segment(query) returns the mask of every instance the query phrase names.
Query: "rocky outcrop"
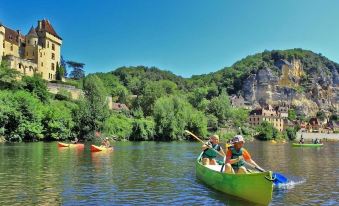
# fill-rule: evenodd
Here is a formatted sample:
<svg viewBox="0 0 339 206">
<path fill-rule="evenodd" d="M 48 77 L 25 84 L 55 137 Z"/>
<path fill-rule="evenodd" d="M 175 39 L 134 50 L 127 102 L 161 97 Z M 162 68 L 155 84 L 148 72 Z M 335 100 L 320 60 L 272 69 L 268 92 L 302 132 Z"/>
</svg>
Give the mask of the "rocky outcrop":
<svg viewBox="0 0 339 206">
<path fill-rule="evenodd" d="M 249 76 L 244 80 L 242 90 L 245 101 L 248 101 L 253 103 L 257 102 L 261 104 L 267 103 L 272 104 L 287 103 L 295 106 L 299 114 L 312 115 L 321 109 L 325 109 L 336 108 L 338 111 L 339 103 L 339 81 L 338 68 L 333 65 L 329 68 L 325 67 L 315 67 L 309 68 L 301 63 L 303 61 L 296 59 L 292 59 L 290 62 L 286 60 L 280 60 L 276 62 L 273 67 L 260 68 L 256 73 Z"/>
</svg>

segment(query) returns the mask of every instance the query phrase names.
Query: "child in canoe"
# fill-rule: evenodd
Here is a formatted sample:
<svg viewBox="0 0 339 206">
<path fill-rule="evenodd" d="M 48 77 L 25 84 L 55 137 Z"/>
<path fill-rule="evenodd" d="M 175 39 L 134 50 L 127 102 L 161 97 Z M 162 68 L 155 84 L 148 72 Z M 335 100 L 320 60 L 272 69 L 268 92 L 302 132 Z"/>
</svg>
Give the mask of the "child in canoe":
<svg viewBox="0 0 339 206">
<path fill-rule="evenodd" d="M 104 147 L 109 148 L 110 146 L 109 138 L 107 137 L 102 141 L 101 146 Z"/>
<path fill-rule="evenodd" d="M 240 135 L 236 135 L 231 141 L 233 145 L 227 150 L 226 158 L 225 171 L 227 173 L 231 173 L 246 174 L 247 170 L 244 165 L 245 165 L 245 161 L 248 162 L 253 165 L 260 169 L 261 169 L 252 159 L 250 154 L 249 153 L 243 146 L 245 142 L 244 138 Z"/>
<path fill-rule="evenodd" d="M 216 150 L 225 155 L 221 147 L 218 143 L 219 143 L 219 136 L 215 134 L 211 136 L 210 135 L 209 141 L 205 143 L 202 147 L 203 152 L 204 151 L 202 155 L 202 161 L 203 165 L 216 165 L 216 161 L 215 158 L 217 157 L 217 153 L 211 149 L 208 148 L 212 148 Z"/>
</svg>

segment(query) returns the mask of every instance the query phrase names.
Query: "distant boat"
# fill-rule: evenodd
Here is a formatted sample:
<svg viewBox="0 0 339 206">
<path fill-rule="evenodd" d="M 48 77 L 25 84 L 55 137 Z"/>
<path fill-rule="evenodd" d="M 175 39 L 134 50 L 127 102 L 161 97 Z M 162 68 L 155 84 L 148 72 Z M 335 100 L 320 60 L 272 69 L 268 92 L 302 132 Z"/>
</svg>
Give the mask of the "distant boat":
<svg viewBox="0 0 339 206">
<path fill-rule="evenodd" d="M 95 152 L 106 151 L 112 151 L 113 149 L 113 147 L 109 147 L 109 148 L 102 146 L 91 145 L 91 152 Z"/>
<path fill-rule="evenodd" d="M 196 174 L 198 179 L 199 179 L 209 186 L 217 190 L 230 195 L 252 202 L 263 205 L 268 205 L 271 201 L 273 188 L 272 175 L 272 171 L 260 172 L 255 172 L 247 174 L 231 174 L 220 172 L 221 168 L 221 165 L 202 165 L 201 160 L 201 154 L 196 161 Z"/>
<path fill-rule="evenodd" d="M 295 147 L 320 147 L 324 145 L 322 143 L 318 144 L 307 144 L 293 143 L 292 146 Z"/>
<path fill-rule="evenodd" d="M 70 144 L 66 143 L 58 142 L 58 147 L 62 147 L 75 148 L 84 148 L 84 144 Z"/>
</svg>

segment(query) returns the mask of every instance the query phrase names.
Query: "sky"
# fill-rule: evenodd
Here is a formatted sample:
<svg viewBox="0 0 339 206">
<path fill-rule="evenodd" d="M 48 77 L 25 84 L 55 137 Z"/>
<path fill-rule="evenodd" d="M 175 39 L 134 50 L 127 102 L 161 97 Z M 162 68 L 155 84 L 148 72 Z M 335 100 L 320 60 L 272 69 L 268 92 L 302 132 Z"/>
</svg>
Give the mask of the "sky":
<svg viewBox="0 0 339 206">
<path fill-rule="evenodd" d="M 183 77 L 187 77 L 214 72 L 229 66 L 247 56 L 266 50 L 300 48 L 320 53 L 335 62 L 339 63 L 339 0 L 204 0 L 89 0 L 85 1 L 53 0 L 46 1 L 0 0 L 0 23 L 15 30 L 20 29 L 22 33 L 27 34 L 31 26 L 35 27 L 39 19 L 48 19 L 58 34 L 63 40 L 61 52 L 64 59 L 85 63 L 85 70 L 86 74 L 97 72 L 108 72 L 122 66 L 154 66 L 160 69 L 170 71 Z"/>
</svg>

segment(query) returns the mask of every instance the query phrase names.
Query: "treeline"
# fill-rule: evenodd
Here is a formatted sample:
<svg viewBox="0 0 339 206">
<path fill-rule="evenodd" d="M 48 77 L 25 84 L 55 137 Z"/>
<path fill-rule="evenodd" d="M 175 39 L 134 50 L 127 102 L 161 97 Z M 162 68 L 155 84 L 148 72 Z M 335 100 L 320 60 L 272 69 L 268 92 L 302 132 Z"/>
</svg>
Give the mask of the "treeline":
<svg viewBox="0 0 339 206">
<path fill-rule="evenodd" d="M 247 57 L 231 66 L 210 74 L 195 76 L 191 78 L 183 78 L 168 71 L 164 71 L 154 67 L 149 68 L 144 66 L 132 67 L 122 67 L 107 73 L 98 73 L 84 76 L 83 64 L 71 61 L 62 64 L 64 69 L 57 72 L 61 78 L 66 72 L 66 63 L 75 70 L 71 72 L 73 79 L 67 82 L 84 90 L 84 97 L 77 100 L 71 100 L 69 92 L 62 90 L 54 96 L 47 91 L 46 81 L 42 80 L 40 76 L 28 77 L 21 77 L 19 73 L 11 68 L 3 61 L 0 67 L 0 136 L 11 141 L 58 140 L 72 139 L 76 137 L 87 140 L 94 138 L 95 132 L 99 132 L 103 135 L 121 140 L 141 141 L 146 140 L 161 140 L 165 141 L 178 140 L 190 138 L 184 134 L 184 130 L 189 130 L 198 135 L 205 137 L 210 133 L 217 133 L 223 138 L 229 138 L 238 132 L 248 136 L 255 134 L 261 139 L 292 138 L 294 131 L 287 131 L 283 134 L 276 132 L 270 123 L 253 129 L 248 124 L 248 110 L 231 107 L 229 94 L 240 94 L 243 80 L 262 67 L 268 67 L 277 68 L 274 63 L 279 59 L 300 58 L 308 67 L 324 66 L 339 70 L 338 65 L 321 56 L 308 51 L 296 49 L 283 51 L 267 51 Z M 130 110 L 120 111 L 108 110 L 107 97 L 112 96 L 114 102 L 126 104 Z"/>
<path fill-rule="evenodd" d="M 2 62 L 0 68 L 0 135 L 9 141 L 62 140 L 77 138 L 84 139 L 92 139 L 97 130 L 104 136 L 113 137 L 120 140 L 131 140 L 135 141 L 148 140 L 159 140 L 166 141 L 190 138 L 184 134 L 184 130 L 189 130 L 201 136 L 205 136 L 210 132 L 215 132 L 226 125 L 236 128 L 247 121 L 247 111 L 231 108 L 227 93 L 208 88 L 197 88 L 189 90 L 185 79 L 155 68 L 121 68 L 111 73 L 89 75 L 80 80 L 84 93 L 84 97 L 78 100 L 72 100 L 68 91 L 60 91 L 56 96 L 47 91 L 47 82 L 37 75 L 33 77 L 23 76 L 15 70 L 9 68 L 6 63 Z M 115 101 L 127 104 L 130 109 L 126 111 L 116 112 L 108 109 L 107 96 L 112 96 Z"/>
</svg>

